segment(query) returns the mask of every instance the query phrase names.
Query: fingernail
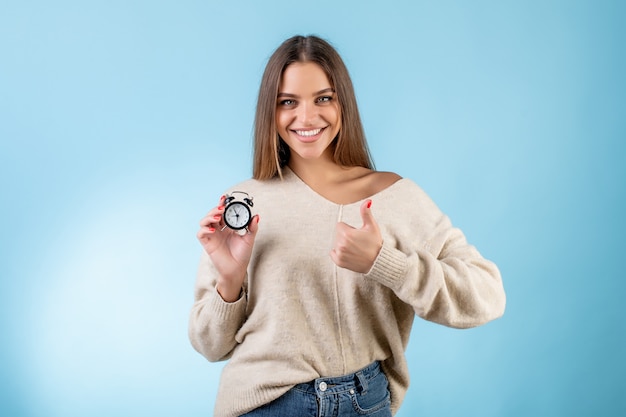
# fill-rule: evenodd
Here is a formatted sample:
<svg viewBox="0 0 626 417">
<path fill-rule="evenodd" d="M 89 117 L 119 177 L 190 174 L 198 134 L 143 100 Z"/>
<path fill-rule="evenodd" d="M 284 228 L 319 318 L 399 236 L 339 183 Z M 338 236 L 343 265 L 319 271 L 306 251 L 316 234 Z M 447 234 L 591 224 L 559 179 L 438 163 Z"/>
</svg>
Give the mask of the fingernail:
<svg viewBox="0 0 626 417">
<path fill-rule="evenodd" d="M 223 207 L 225 206 L 221 205 L 217 207 L 218 210 L 222 210 L 225 208 Z"/>
<path fill-rule="evenodd" d="M 371 208 L 372 203 L 371 199 L 367 204 L 367 207 L 368 209 Z"/>
<path fill-rule="evenodd" d="M 219 215 L 215 215 L 217 216 L 214 216 L 215 221 L 216 220 L 220 220 L 221 216 Z"/>
<path fill-rule="evenodd" d="M 211 227 L 209 228 L 209 232 L 213 233 L 213 231 L 214 233 L 216 229 Z"/>
</svg>

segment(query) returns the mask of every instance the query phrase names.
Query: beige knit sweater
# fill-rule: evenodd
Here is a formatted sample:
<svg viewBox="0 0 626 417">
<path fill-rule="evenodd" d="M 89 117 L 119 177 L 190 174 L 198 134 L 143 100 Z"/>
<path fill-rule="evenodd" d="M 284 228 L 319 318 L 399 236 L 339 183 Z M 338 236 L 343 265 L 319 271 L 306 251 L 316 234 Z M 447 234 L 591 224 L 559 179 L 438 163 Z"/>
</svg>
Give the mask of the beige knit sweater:
<svg viewBox="0 0 626 417">
<path fill-rule="evenodd" d="M 383 234 L 383 247 L 371 270 L 365 275 L 337 267 L 330 258 L 336 223 L 342 221 L 355 227 L 362 225 L 359 209 L 361 202 L 345 205 L 332 203 L 313 191 L 287 168 L 283 179 L 264 181 L 249 180 L 232 188 L 251 194 L 261 219 L 242 297 L 234 303 L 225 303 L 215 290 L 216 273 L 207 254 L 201 257 L 189 327 L 190 340 L 195 349 L 211 361 L 229 360 L 223 369 L 214 413 L 215 417 L 234 417 L 249 411 L 280 396 L 296 384 L 322 377 L 337 376 L 354 372 L 379 359 L 389 380 L 393 413 L 397 411 L 404 398 L 409 382 L 405 352 L 415 313 L 425 319 L 452 327 L 465 328 L 481 325 L 502 315 L 505 307 L 505 296 L 498 268 L 467 243 L 461 231 L 453 226 L 424 192 L 410 179 L 402 179 L 372 197 L 372 212 Z"/>
</svg>

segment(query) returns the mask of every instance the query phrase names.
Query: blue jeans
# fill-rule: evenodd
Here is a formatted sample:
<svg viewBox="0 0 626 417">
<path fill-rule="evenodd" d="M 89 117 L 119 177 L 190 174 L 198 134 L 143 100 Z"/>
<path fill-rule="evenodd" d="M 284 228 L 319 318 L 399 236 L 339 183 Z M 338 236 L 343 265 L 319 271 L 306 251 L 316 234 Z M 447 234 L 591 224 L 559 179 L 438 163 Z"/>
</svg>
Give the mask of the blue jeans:
<svg viewBox="0 0 626 417">
<path fill-rule="evenodd" d="M 390 400 L 387 378 L 381 370 L 377 361 L 367 367 L 355 373 L 339 377 L 325 378 L 319 378 L 308 383 L 298 384 L 281 397 L 240 417 L 355 417 L 359 416 L 380 417 L 391 417 Z"/>
</svg>

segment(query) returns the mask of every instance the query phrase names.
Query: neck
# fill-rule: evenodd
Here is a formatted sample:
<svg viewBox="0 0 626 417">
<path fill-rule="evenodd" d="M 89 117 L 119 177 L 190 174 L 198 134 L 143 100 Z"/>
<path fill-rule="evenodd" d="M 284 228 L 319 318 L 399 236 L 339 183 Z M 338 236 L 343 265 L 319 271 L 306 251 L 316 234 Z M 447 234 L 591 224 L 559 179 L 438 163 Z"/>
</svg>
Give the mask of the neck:
<svg viewBox="0 0 626 417">
<path fill-rule="evenodd" d="M 333 161 L 331 157 L 320 158 L 313 160 L 306 160 L 292 156 L 288 165 L 291 170 L 307 184 L 315 184 L 332 182 L 345 171 L 345 169 Z"/>
</svg>

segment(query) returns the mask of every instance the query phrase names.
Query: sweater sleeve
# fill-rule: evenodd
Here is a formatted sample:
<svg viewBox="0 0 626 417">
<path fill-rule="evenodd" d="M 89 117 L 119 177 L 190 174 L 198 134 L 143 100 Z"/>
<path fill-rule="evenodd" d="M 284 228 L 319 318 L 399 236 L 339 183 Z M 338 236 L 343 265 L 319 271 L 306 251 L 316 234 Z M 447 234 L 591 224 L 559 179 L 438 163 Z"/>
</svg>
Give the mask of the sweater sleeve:
<svg viewBox="0 0 626 417">
<path fill-rule="evenodd" d="M 189 337 L 193 347 L 210 361 L 214 362 L 224 360 L 229 358 L 237 344 L 236 337 L 237 332 L 245 320 L 247 301 L 244 288 L 240 299 L 230 304 L 223 300 L 216 289 L 216 280 L 217 274 L 207 254 L 203 250 L 198 271 L 194 295 L 194 303 L 191 311 L 189 323 Z"/>
<path fill-rule="evenodd" d="M 385 241 L 381 250 L 371 269 L 365 276 L 391 288 L 401 300 L 412 306 L 417 315 L 427 320 L 455 328 L 468 328 L 478 326 L 500 317 L 504 312 L 506 298 L 499 270 L 495 264 L 483 258 L 476 248 L 468 243 L 463 233 L 457 228 L 453 227 L 448 217 L 442 214 L 428 198 L 426 204 L 417 205 L 427 209 L 416 214 L 426 219 L 411 231 L 426 238 L 419 244 L 401 246 Z"/>
</svg>

